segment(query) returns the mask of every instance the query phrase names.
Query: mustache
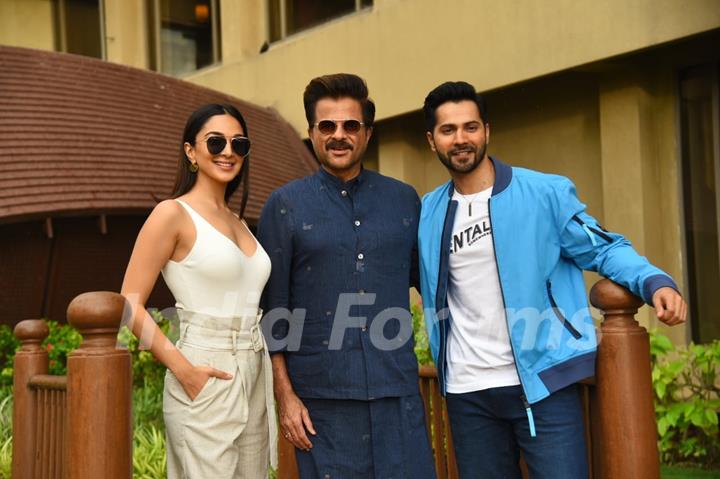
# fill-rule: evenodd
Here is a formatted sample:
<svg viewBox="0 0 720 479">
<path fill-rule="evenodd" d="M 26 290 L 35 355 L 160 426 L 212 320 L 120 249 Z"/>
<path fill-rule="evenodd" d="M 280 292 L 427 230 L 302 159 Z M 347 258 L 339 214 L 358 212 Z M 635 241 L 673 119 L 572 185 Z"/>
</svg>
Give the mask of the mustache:
<svg viewBox="0 0 720 479">
<path fill-rule="evenodd" d="M 463 152 L 470 152 L 477 153 L 477 149 L 473 147 L 470 145 L 462 145 L 457 147 L 450 150 L 449 153 L 450 156 Z"/>
<path fill-rule="evenodd" d="M 330 140 L 326 145 L 326 149 L 340 148 L 344 148 L 348 149 L 353 150 L 353 149 L 352 145 L 345 141 L 339 140 Z"/>
</svg>

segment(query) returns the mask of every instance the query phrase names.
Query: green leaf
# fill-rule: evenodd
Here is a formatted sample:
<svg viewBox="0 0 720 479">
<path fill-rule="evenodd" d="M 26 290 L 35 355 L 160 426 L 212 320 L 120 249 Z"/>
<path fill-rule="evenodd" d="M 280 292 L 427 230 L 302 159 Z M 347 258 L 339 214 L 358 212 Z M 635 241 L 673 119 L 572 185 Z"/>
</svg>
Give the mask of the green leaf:
<svg viewBox="0 0 720 479">
<path fill-rule="evenodd" d="M 677 406 L 677 404 L 670 407 L 665 415 L 665 419 L 670 426 L 675 426 L 682 412 Z"/>
<path fill-rule="evenodd" d="M 683 359 L 679 359 L 674 361 L 673 361 L 668 364 L 667 369 L 668 373 L 674 378 L 686 367 L 686 361 Z"/>
<path fill-rule="evenodd" d="M 689 418 L 692 413 L 693 413 L 695 405 L 691 402 L 680 402 L 682 403 L 677 403 L 678 408 L 684 417 Z"/>
<path fill-rule="evenodd" d="M 689 351 L 693 354 L 697 356 L 701 356 L 704 354 L 705 350 L 704 346 L 695 344 L 691 344 L 689 347 Z"/>
<path fill-rule="evenodd" d="M 659 399 L 663 399 L 665 395 L 666 388 L 666 384 L 663 382 L 657 382 L 655 385 L 655 390 L 657 395 Z"/>
<path fill-rule="evenodd" d="M 660 333 L 656 333 L 651 336 L 651 349 L 658 352 L 658 353 L 663 354 L 674 349 L 674 347 L 670 339 L 666 336 Z"/>
<path fill-rule="evenodd" d="M 718 415 L 716 411 L 712 409 L 706 409 L 705 412 L 706 419 L 708 423 L 714 426 L 718 426 Z"/>
<path fill-rule="evenodd" d="M 690 416 L 689 418 L 692 424 L 698 427 L 703 427 L 704 425 L 705 417 L 704 412 L 701 408 L 696 408 Z"/>
</svg>

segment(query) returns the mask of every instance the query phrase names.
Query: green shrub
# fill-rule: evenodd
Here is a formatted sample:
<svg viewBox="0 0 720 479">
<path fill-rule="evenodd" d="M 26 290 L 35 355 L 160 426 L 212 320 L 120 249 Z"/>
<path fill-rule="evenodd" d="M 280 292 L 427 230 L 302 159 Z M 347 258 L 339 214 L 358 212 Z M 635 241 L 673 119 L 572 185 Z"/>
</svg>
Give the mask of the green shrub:
<svg viewBox="0 0 720 479">
<path fill-rule="evenodd" d="M 77 348 L 81 342 L 81 335 L 73 328 L 66 324 L 61 324 L 50 319 L 47 323 L 49 330 L 49 336 L 42 342 L 41 347 L 47 351 L 49 359 L 49 374 L 58 375 L 66 375 L 68 353 Z M 12 384 L 14 356 L 20 344 L 13 334 L 13 330 L 8 325 L 0 325 L 0 387 Z"/>
<path fill-rule="evenodd" d="M 652 333 L 651 338 L 652 375 L 661 459 L 664 464 L 692 464 L 712 468 L 720 466 L 720 436 L 718 432 L 718 413 L 720 409 L 720 341 L 715 341 L 706 345 L 691 344 L 687 347 L 675 347 L 667 337 L 658 333 Z"/>
<path fill-rule="evenodd" d="M 80 334 L 68 324 L 61 324 L 50 319 L 47 323 L 49 330 L 49 334 L 40 346 L 47 351 L 49 360 L 49 374 L 56 375 L 65 375 L 67 370 L 67 355 L 79 346 L 82 339 Z M 8 325 L 0 325 L 0 387 L 12 385 L 14 356 L 20 344 L 13 334 L 13 330 Z"/>
<path fill-rule="evenodd" d="M 139 429 L 146 425 L 151 425 L 160 431 L 164 431 L 164 425 L 162 407 L 163 389 L 162 385 L 145 386 L 141 387 L 133 387 L 132 396 L 133 418 L 134 428 Z"/>
<path fill-rule="evenodd" d="M 12 449 L 12 413 L 12 387 L 2 387 L 0 390 L 0 478 L 11 478 Z"/>
<path fill-rule="evenodd" d="M 47 323 L 49 330 L 49 336 L 43 341 L 42 346 L 48 353 L 49 363 L 49 374 L 54 375 L 67 375 L 67 358 L 68 354 L 79 347 L 82 341 L 82 337 L 78 331 L 68 324 L 61 324 L 53 320 L 48 320 Z"/>
<path fill-rule="evenodd" d="M 162 395 L 165 372 L 166 368 L 148 351 L 140 350 L 138 339 L 124 326 L 118 336 L 119 345 L 127 347 L 132 357 L 133 379 L 134 464 L 135 470 L 134 477 L 145 478 L 166 478 L 164 427 L 162 408 Z M 8 326 L 0 325 L 0 383 L 0 478 L 10 477 L 12 450 L 12 390 L 8 386 L 12 384 L 13 369 L 12 364 L 19 343 Z M 81 344 L 82 338 L 78 331 L 66 324 L 60 324 L 55 321 L 47 321 L 50 333 L 41 346 L 48 352 L 50 375 L 67 375 L 67 355 Z M 153 317 L 165 334 L 172 334 L 169 321 L 156 311 L 151 311 Z"/>
<path fill-rule="evenodd" d="M 118 335 L 118 342 L 121 347 L 126 347 L 132 356 L 133 392 L 133 418 L 136 429 L 139 429 L 146 425 L 151 425 L 160 432 L 164 432 L 164 426 L 162 410 L 162 397 L 166 370 L 165 366 L 154 357 L 151 352 L 141 349 L 138 340 L 127 327 L 123 326 Z M 175 331 L 171 328 L 171 322 L 160 313 L 155 310 L 149 310 L 162 332 L 172 340 Z"/>
<path fill-rule="evenodd" d="M 415 343 L 414 349 L 419 365 L 433 365 L 432 355 L 430 350 L 428 337 L 424 319 L 422 304 L 415 304 L 411 306 L 411 310 L 413 321 L 413 327 Z"/>
<path fill-rule="evenodd" d="M 133 459 L 133 477 L 137 479 L 159 479 L 167 477 L 167 469 L 165 449 L 165 440 L 164 431 L 155 427 L 153 424 L 138 426 L 134 431 L 133 446 L 134 444 Z"/>
<path fill-rule="evenodd" d="M 15 337 L 12 329 L 7 325 L 0 325 L 0 387 L 12 385 L 13 377 L 13 361 L 15 353 L 19 347 L 20 343 Z"/>
<path fill-rule="evenodd" d="M 135 387 L 148 387 L 162 391 L 166 369 L 164 365 L 154 358 L 151 352 L 140 348 L 139 341 L 126 326 L 123 326 L 118 335 L 118 342 L 121 347 L 127 348 L 132 357 L 133 379 Z M 151 308 L 149 311 L 163 333 L 172 339 L 174 331 L 171 327 L 171 322 L 159 312 Z"/>
<path fill-rule="evenodd" d="M 162 404 L 164 380 L 166 369 L 164 365 L 154 358 L 151 352 L 139 348 L 139 340 L 124 326 L 120 332 L 118 338 L 119 343 L 128 349 L 132 358 L 133 380 L 133 420 L 134 426 L 133 477 L 143 479 L 159 479 L 167 477 L 167 471 L 165 445 L 165 427 L 163 419 Z M 159 313 L 151 311 L 153 317 L 164 334 L 168 335 L 170 331 L 170 322 Z"/>
</svg>

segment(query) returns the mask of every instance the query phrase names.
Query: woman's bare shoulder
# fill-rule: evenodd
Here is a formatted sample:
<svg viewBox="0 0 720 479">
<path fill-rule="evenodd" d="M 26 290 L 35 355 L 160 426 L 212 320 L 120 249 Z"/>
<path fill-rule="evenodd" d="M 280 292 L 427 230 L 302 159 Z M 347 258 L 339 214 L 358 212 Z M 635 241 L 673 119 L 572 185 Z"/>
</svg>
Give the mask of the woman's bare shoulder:
<svg viewBox="0 0 720 479">
<path fill-rule="evenodd" d="M 186 214 L 182 205 L 173 199 L 168 199 L 160 202 L 154 207 L 146 223 L 146 224 L 172 226 L 173 225 L 177 226 L 179 221 L 183 219 Z"/>
</svg>

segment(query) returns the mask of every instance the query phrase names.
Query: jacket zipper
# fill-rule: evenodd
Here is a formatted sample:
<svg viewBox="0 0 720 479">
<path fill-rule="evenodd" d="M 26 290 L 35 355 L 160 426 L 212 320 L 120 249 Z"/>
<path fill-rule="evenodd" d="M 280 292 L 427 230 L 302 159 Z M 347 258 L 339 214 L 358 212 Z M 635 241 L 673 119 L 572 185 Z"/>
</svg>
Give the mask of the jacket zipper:
<svg viewBox="0 0 720 479">
<path fill-rule="evenodd" d="M 582 336 L 580 332 L 567 320 L 558 307 L 552 294 L 551 285 L 550 279 L 546 281 L 547 294 L 552 308 L 555 315 L 575 339 L 580 339 Z"/>
<path fill-rule="evenodd" d="M 492 197 L 488 199 L 488 218 L 491 230 L 491 236 L 493 247 L 493 251 L 500 289 L 503 307 L 506 317 L 506 325 L 510 347 L 513 355 L 516 372 L 520 381 L 523 392 L 521 399 L 527 415 L 530 432 L 531 437 L 536 437 L 536 433 L 533 415 L 531 407 L 526 398 L 526 389 L 518 367 L 518 359 L 513 344 L 510 330 L 507 318 L 507 309 L 502 281 L 500 277 L 500 269 L 496 250 L 494 229 L 491 210 Z"/>
<path fill-rule="evenodd" d="M 528 419 L 529 428 L 531 437 L 536 437 L 536 433 L 533 415 L 531 407 L 527 400 L 526 396 L 523 394 L 521 397 Z"/>
<path fill-rule="evenodd" d="M 590 238 L 594 247 L 596 243 L 593 233 L 611 244 L 613 241 L 612 237 L 611 237 L 603 231 L 588 225 L 581 219 L 576 215 L 571 218 L 577 223 L 578 223 Z"/>
<path fill-rule="evenodd" d="M 441 350 L 439 351 L 440 355 L 439 359 L 438 378 L 442 379 L 440 383 L 441 387 L 441 393 L 446 395 L 446 380 L 445 376 L 447 348 L 446 341 L 446 323 L 442 322 L 449 320 L 449 308 L 447 312 L 447 317 L 440 322 L 440 338 Z M 448 202 L 448 212 L 452 206 L 452 197 Z M 438 271 L 438 285 L 441 285 L 440 271 Z M 442 236 L 444 237 L 446 223 L 443 226 Z M 449 256 L 448 259 L 448 265 L 446 265 L 449 275 Z M 446 289 L 444 297 L 447 297 L 447 284 L 445 289 Z M 445 254 L 445 251 L 441 251 L 441 255 Z M 436 313 L 438 304 L 436 304 Z M 442 245 L 442 237 L 441 239 L 441 247 Z M 447 307 L 444 303 L 443 307 Z M 442 256 L 441 257 L 441 263 L 442 261 Z"/>
</svg>

